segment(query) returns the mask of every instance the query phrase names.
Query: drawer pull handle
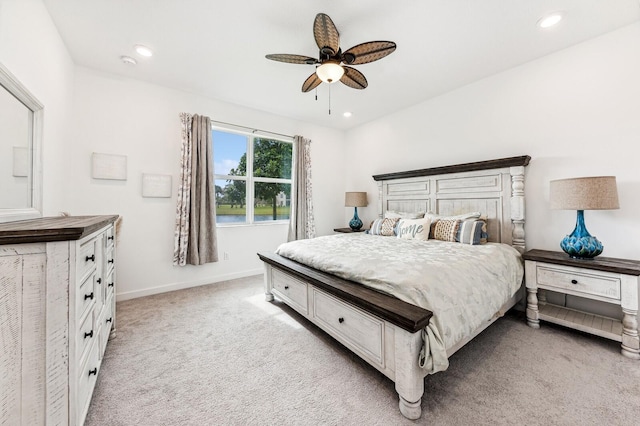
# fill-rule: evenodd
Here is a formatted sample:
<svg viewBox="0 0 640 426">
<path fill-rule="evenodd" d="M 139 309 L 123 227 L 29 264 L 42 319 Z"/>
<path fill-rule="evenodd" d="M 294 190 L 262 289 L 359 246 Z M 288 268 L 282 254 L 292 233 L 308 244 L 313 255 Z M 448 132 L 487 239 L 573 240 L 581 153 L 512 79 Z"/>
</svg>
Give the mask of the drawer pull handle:
<svg viewBox="0 0 640 426">
<path fill-rule="evenodd" d="M 339 323 L 343 323 L 344 322 L 344 318 L 343 317 L 339 317 L 338 319 Z"/>
<path fill-rule="evenodd" d="M 113 240 L 114 238 L 114 236 L 111 236 L 107 237 L 107 240 Z"/>
<path fill-rule="evenodd" d="M 114 263 L 114 259 L 109 259 L 107 263 L 112 264 Z"/>
<path fill-rule="evenodd" d="M 89 370 L 88 374 L 89 376 L 93 375 L 97 375 L 97 367 L 92 370 Z"/>
<path fill-rule="evenodd" d="M 92 300 L 94 296 L 94 293 L 92 292 L 89 294 L 85 294 L 84 296 L 84 300 L 90 299 Z"/>
<path fill-rule="evenodd" d="M 288 290 L 289 288 L 288 284 L 287 286 L 286 284 L 284 287 L 285 290 Z"/>
<path fill-rule="evenodd" d="M 108 287 L 113 287 L 114 285 L 114 283 L 112 282 L 108 284 Z"/>
<path fill-rule="evenodd" d="M 106 318 L 106 323 L 111 323 L 112 321 L 112 317 L 107 319 Z"/>
<path fill-rule="evenodd" d="M 90 255 L 92 256 L 86 256 L 85 260 L 86 262 L 90 261 L 95 262 L 95 254 Z"/>
<path fill-rule="evenodd" d="M 97 284 L 101 284 L 102 280 L 103 279 L 99 278 L 96 280 Z"/>
<path fill-rule="evenodd" d="M 573 284 L 578 284 L 578 281 L 574 279 L 572 279 L 571 282 Z"/>
<path fill-rule="evenodd" d="M 93 330 L 92 329 L 89 333 L 85 332 L 84 335 L 85 340 L 87 337 L 92 338 L 93 336 Z"/>
</svg>

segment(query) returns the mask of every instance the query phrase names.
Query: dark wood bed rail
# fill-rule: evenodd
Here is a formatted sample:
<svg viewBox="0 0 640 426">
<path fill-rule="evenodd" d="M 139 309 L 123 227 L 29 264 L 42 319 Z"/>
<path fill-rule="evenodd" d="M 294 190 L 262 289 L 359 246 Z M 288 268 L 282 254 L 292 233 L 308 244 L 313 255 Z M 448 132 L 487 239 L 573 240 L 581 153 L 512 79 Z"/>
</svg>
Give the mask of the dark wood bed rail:
<svg viewBox="0 0 640 426">
<path fill-rule="evenodd" d="M 301 280 L 309 283 L 355 306 L 405 330 L 414 333 L 424 329 L 428 324 L 433 313 L 427 310 L 400 300 L 357 283 L 336 277 L 272 253 L 258 253 L 259 258 L 264 262 L 274 267 L 297 277 Z"/>
</svg>

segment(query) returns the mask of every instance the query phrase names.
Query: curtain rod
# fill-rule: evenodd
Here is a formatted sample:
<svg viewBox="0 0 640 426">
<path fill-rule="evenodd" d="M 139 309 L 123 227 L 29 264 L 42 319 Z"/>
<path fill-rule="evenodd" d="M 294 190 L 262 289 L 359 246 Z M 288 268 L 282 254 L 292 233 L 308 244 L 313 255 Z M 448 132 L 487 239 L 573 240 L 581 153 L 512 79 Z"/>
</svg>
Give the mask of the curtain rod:
<svg viewBox="0 0 640 426">
<path fill-rule="evenodd" d="M 214 123 L 232 126 L 241 128 L 246 129 L 251 131 L 251 133 L 255 133 L 258 132 L 271 134 L 285 137 L 293 139 L 295 137 L 293 136 L 292 136 L 275 132 L 267 131 L 263 130 L 236 124 L 225 122 L 213 120 L 210 121 Z"/>
</svg>

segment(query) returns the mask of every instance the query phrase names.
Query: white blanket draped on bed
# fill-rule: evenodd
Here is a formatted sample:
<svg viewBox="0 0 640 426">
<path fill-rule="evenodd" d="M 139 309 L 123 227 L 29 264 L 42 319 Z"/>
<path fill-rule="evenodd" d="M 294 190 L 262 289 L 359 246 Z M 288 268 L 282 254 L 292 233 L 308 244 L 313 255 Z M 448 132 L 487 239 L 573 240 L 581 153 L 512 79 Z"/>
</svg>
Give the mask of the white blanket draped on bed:
<svg viewBox="0 0 640 426">
<path fill-rule="evenodd" d="M 424 367 L 429 373 L 445 370 L 448 366 L 446 350 L 470 335 L 484 322 L 492 318 L 515 293 L 522 283 L 523 269 L 520 254 L 509 245 L 490 243 L 476 246 L 433 240 L 423 241 L 359 234 L 341 234 L 290 242 L 281 245 L 277 250 L 277 254 L 306 265 L 361 284 L 394 296 L 399 299 L 432 311 L 434 315 L 426 331 L 427 339 L 425 345 L 429 352 Z"/>
</svg>

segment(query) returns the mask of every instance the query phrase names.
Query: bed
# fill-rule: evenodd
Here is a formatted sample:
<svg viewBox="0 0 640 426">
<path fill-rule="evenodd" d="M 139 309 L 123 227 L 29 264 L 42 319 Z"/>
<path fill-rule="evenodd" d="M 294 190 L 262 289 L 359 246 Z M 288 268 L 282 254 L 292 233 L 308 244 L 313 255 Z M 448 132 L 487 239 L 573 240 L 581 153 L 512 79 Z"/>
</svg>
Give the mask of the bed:
<svg viewBox="0 0 640 426">
<path fill-rule="evenodd" d="M 524 184 L 529 155 L 372 176 L 378 185 L 378 215 L 381 219 L 391 212 L 432 212 L 439 217 L 450 217 L 469 212 L 481 212 L 488 232 L 488 243 L 475 246 L 431 240 L 424 242 L 364 234 L 343 234 L 284 244 L 277 253 L 258 253 L 265 266 L 265 294 L 268 301 L 278 298 L 312 322 L 392 380 L 398 393 L 400 413 L 411 420 L 421 417 L 421 401 L 424 391 L 424 378 L 429 374 L 446 369 L 449 357 L 516 304 L 523 297 L 521 255 L 525 247 Z M 456 286 L 472 282 L 480 289 L 486 284 L 478 279 L 507 290 L 495 290 L 502 295 L 494 299 L 477 294 L 466 296 Z M 399 264 L 400 258 L 412 260 L 413 265 L 432 262 L 441 265 L 435 274 Z M 489 258 L 503 258 L 520 263 L 507 271 L 488 268 Z M 459 293 L 438 299 L 429 293 L 441 280 L 444 288 L 454 288 Z M 461 272 L 465 270 L 487 269 L 486 278 L 469 277 Z M 461 308 L 446 316 L 465 297 L 474 307 Z M 371 265 L 384 265 L 385 260 L 394 262 L 390 267 L 376 267 Z M 378 250 L 387 259 L 373 257 Z M 350 270 L 356 264 L 362 264 L 361 270 Z M 505 260 L 494 264 L 513 263 Z M 466 316 L 477 309 L 480 313 Z"/>
</svg>

